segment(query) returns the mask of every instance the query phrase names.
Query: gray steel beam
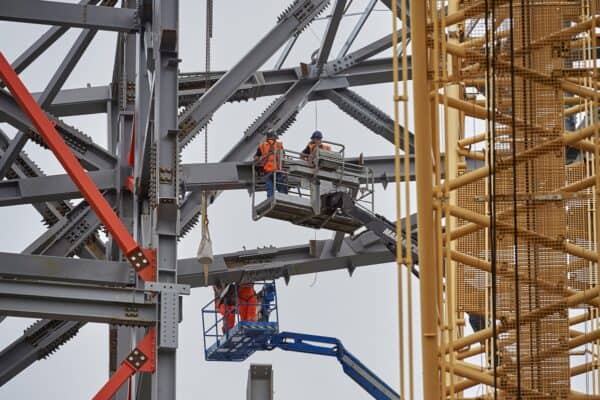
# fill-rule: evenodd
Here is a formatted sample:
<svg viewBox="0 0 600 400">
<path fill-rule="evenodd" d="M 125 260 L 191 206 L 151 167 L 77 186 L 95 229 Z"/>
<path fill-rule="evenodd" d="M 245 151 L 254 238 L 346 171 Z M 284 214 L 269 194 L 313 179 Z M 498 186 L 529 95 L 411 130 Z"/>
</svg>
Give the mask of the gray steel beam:
<svg viewBox="0 0 600 400">
<path fill-rule="evenodd" d="M 282 51 L 279 57 L 274 66 L 275 71 L 276 70 L 280 70 L 291 51 L 299 36 L 300 35 L 295 35 L 289 39 Z"/>
<path fill-rule="evenodd" d="M 147 166 L 157 173 L 152 175 L 148 199 L 153 205 L 150 216 L 153 230 L 151 243 L 157 252 L 157 283 L 177 283 L 177 245 L 179 214 L 179 156 L 180 152 L 178 136 L 178 97 L 177 93 L 178 83 L 179 45 L 179 0 L 153 0 L 152 35 L 155 72 L 154 121 L 151 134 L 154 156 Z M 156 369 L 151 378 L 151 400 L 176 399 L 176 377 L 180 300 L 177 296 L 160 294 L 159 304 L 154 311 L 158 318 L 156 345 Z"/>
<path fill-rule="evenodd" d="M 132 325 L 138 326 L 154 324 L 156 320 L 155 315 L 155 303 L 147 298 L 144 292 L 128 288 L 113 288 L 97 286 L 80 286 L 72 284 L 61 284 L 12 280 L 1 279 L 0 284 L 0 313 L 9 316 L 32 318 L 46 318 Z"/>
<path fill-rule="evenodd" d="M 343 111 L 366 127 L 384 138 L 394 144 L 394 122 L 389 116 L 358 94 L 348 89 L 328 90 L 323 94 Z M 414 134 L 409 132 L 409 147 L 411 154 L 414 150 Z M 404 128 L 400 125 L 400 144 L 402 150 L 404 147 Z"/>
<path fill-rule="evenodd" d="M 0 207 L 22 204 L 62 200 L 82 197 L 81 193 L 69 175 L 55 175 L 11 180 L 0 182 Z M 101 170 L 99 171 L 90 171 L 89 175 L 100 191 L 115 189 L 119 186 L 116 182 L 115 170 Z"/>
<path fill-rule="evenodd" d="M 300 106 L 304 103 L 314 87 L 316 81 L 308 80 L 299 80 L 282 96 L 269 105 L 265 111 L 247 128 L 242 138 L 221 160 L 221 162 L 241 161 L 250 158 L 263 138 L 262 133 L 271 128 L 277 129 L 280 132 L 285 132 L 294 121 Z M 186 197 L 180 209 L 181 222 L 179 234 L 184 235 L 196 224 L 201 208 L 201 191 L 194 191 Z"/>
<path fill-rule="evenodd" d="M 74 336 L 85 323 L 78 321 L 63 321 L 49 320 L 45 319 L 36 322 L 24 331 L 24 335 L 13 342 L 0 352 L 0 386 L 3 385 L 30 365 L 36 361 L 48 357 L 67 341 Z"/>
<path fill-rule="evenodd" d="M 22 72 L 24 70 L 33 62 L 48 48 L 67 32 L 69 28 L 66 26 L 59 26 L 57 27 L 53 27 L 49 29 L 19 56 L 11 65 L 14 70 L 18 73 Z M 81 5 L 96 5 L 100 0 L 82 0 L 78 3 Z"/>
<path fill-rule="evenodd" d="M 75 27 L 102 30 L 130 32 L 138 30 L 138 20 L 136 10 L 119 8 L 115 9 L 108 7 L 43 1 L 37 0 L 3 0 L 0 10 L 0 20 L 19 22 Z"/>
<path fill-rule="evenodd" d="M 298 81 L 300 74 L 299 68 L 287 68 L 289 69 L 259 71 L 247 80 L 227 101 L 244 101 L 261 97 L 278 95 L 282 95 Z M 323 85 L 327 85 L 333 88 L 344 88 L 348 87 L 387 83 L 392 81 L 392 58 L 383 58 L 364 61 L 341 71 L 338 75 L 332 75 L 328 77 L 321 76 L 320 80 Z M 183 74 L 180 79 L 179 90 L 180 105 L 186 106 L 195 101 L 206 92 L 206 80 L 203 74 Z M 209 86 L 215 83 L 225 72 L 213 72 L 209 79 Z M 409 61 L 409 69 L 408 74 L 410 80 L 412 76 Z M 320 90 L 316 87 L 315 91 Z"/>
<path fill-rule="evenodd" d="M 233 282 L 248 282 L 283 278 L 287 283 L 291 276 L 345 269 L 352 273 L 355 268 L 395 261 L 395 256 L 382 243 L 376 235 L 369 231 L 353 237 L 346 237 L 342 242 L 336 254 L 332 251 L 337 244 L 334 239 L 317 241 L 312 244 L 285 247 L 281 248 L 261 248 L 220 255 L 216 255 L 212 264 L 209 268 L 208 285 L 223 284 Z M 202 287 L 207 286 L 204 280 L 204 276 L 196 258 L 179 259 L 179 283 L 188 284 L 194 287 Z M 416 234 L 411 241 L 413 255 L 418 259 L 416 251 Z"/>
<path fill-rule="evenodd" d="M 250 190 L 252 186 L 252 162 L 241 162 L 227 161 L 229 162 L 188 164 L 182 164 L 182 179 L 186 190 L 195 191 L 209 191 L 232 190 L 246 189 Z M 389 183 L 395 181 L 394 156 L 376 156 L 374 157 L 364 157 L 363 161 L 365 166 L 373 171 L 374 179 L 375 183 Z M 414 181 L 414 157 L 410 155 L 410 179 Z M 346 162 L 354 164 L 359 162 L 358 158 L 347 158 Z"/>
<path fill-rule="evenodd" d="M 41 254 L 53 256 L 70 256 L 79 253 L 84 244 L 96 258 L 104 258 L 105 254 L 97 254 L 103 249 L 93 246 L 94 242 L 90 240 L 101 226 L 101 222 L 98 217 L 86 203 L 82 201 L 49 229 L 26 248 L 22 253 L 31 254 Z M 113 193 L 105 194 L 106 200 L 111 204 L 115 204 L 115 196 Z"/>
<path fill-rule="evenodd" d="M 345 56 L 354 42 L 363 27 L 378 1 L 379 0 L 370 0 L 370 1 L 361 15 L 353 29 L 341 48 L 338 54 L 337 59 L 339 59 Z"/>
<path fill-rule="evenodd" d="M 43 218 L 42 222 L 48 226 L 53 225 L 63 218 L 73 207 L 69 202 L 61 201 L 54 202 L 34 203 L 33 206 L 40 214 Z M 21 178 L 21 179 L 45 176 L 43 172 L 34 162 L 29 159 L 25 152 L 21 152 L 15 163 L 13 164 L 10 172 L 7 177 L 11 179 Z M 79 257 L 104 258 L 104 245 L 96 235 L 91 235 L 78 250 Z M 9 144 L 9 138 L 0 130 L 0 148 L 7 148 Z"/>
<path fill-rule="evenodd" d="M 22 132 L 17 132 L 16 136 L 12 139 L 8 147 L 4 152 L 0 158 L 0 181 L 1 181 L 3 180 L 11 169 L 13 164 L 18 157 L 22 149 L 26 143 L 28 139 L 27 135 Z M 3 184 L 0 182 L 1 186 Z"/>
<path fill-rule="evenodd" d="M 135 277 L 128 263 L 102 260 L 96 260 L 21 254 L 5 253 L 0 253 L 0 278 L 51 281 L 66 283 L 101 285 L 107 285 L 116 287 L 133 285 Z"/>
<path fill-rule="evenodd" d="M 69 146 L 85 168 L 89 170 L 110 169 L 116 167 L 116 160 L 114 156 L 104 149 L 92 141 L 92 139 L 76 129 L 51 116 L 51 119 L 55 121 L 57 130 Z M 13 98 L 3 90 L 0 90 L 0 115 L 7 122 L 24 132 L 30 134 L 32 140 L 41 145 L 44 143 L 42 138 L 37 132 L 30 120 L 15 102 Z"/>
<path fill-rule="evenodd" d="M 340 58 L 330 61 L 325 65 L 324 70 L 326 74 L 331 75 L 339 74 L 351 67 L 392 47 L 392 33 L 384 37 Z M 401 28 L 398 32 L 399 37 L 401 36 Z M 407 37 L 410 38 L 410 32 L 407 32 Z"/>
<path fill-rule="evenodd" d="M 248 80 L 274 53 L 278 49 L 292 36 L 302 31 L 328 4 L 330 0 L 296 0 L 291 6 L 282 13 L 276 26 L 261 40 L 234 66 L 199 99 L 185 110 L 180 119 L 180 125 L 182 140 L 184 146 L 192 140 L 196 133 L 206 125 L 215 111 L 231 97 L 242 84 Z"/>
<path fill-rule="evenodd" d="M 273 374 L 271 365 L 259 365 L 251 364 L 248 371 L 247 390 L 246 400 L 273 400 Z"/>
<path fill-rule="evenodd" d="M 319 76 L 322 67 L 327 61 L 333 45 L 339 25 L 343 16 L 347 0 L 337 0 L 334 6 L 329 20 L 328 25 L 322 40 L 321 46 L 318 53 L 316 61 L 316 66 Z"/>
<path fill-rule="evenodd" d="M 88 47 L 97 32 L 96 30 L 88 30 L 86 29 L 81 32 L 55 72 L 42 93 L 37 100 L 39 105 L 44 109 L 46 109 L 51 105 L 58 93 Z"/>
<path fill-rule="evenodd" d="M 103 113 L 107 113 L 107 103 L 113 100 L 109 86 L 96 86 L 92 87 L 69 89 L 64 89 L 58 92 L 52 103 L 45 109 L 56 117 L 68 116 L 72 116 Z M 33 97 L 38 100 L 42 93 L 32 93 Z"/>
</svg>

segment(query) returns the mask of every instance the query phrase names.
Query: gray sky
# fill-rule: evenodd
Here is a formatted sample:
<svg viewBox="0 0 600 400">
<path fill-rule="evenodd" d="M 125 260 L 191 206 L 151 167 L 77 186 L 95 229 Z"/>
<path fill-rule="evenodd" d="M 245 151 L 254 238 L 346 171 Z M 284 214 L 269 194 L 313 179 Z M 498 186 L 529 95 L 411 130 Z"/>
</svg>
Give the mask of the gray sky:
<svg viewBox="0 0 600 400">
<path fill-rule="evenodd" d="M 391 385 L 399 387 L 397 286 L 395 264 L 359 268 L 351 279 L 346 271 L 292 278 L 289 287 L 278 281 L 280 328 L 284 330 L 335 336 L 342 340 L 347 348 Z M 249 363 L 272 363 L 275 370 L 275 399 L 338 398 L 366 399 L 370 397 L 344 374 L 335 359 L 277 351 L 256 354 L 244 363 L 218 363 L 204 361 L 200 308 L 210 300 L 211 292 L 205 289 L 196 289 L 184 301 L 184 320 L 180 327 L 178 362 L 178 398 L 183 399 L 211 398 L 244 399 Z M 106 381 L 108 366 L 108 330 L 105 325 L 88 324 L 75 338 L 47 360 L 36 363 L 0 389 L 0 398 L 34 398 L 42 395 L 66 400 L 90 398 Z M 227 192 L 209 209 L 214 251 L 220 253 L 268 245 L 281 246 L 305 243 L 310 239 L 331 237 L 330 231 L 316 231 L 273 220 L 251 221 L 250 199 L 246 192 Z M 243 56 L 275 23 L 277 16 L 291 0 L 215 1 L 215 21 L 212 58 L 214 70 L 227 69 Z M 379 136 L 371 133 L 331 104 L 324 101 L 307 105 L 292 128 L 282 137 L 287 148 L 301 150 L 316 124 L 329 140 L 346 143 L 348 155 L 385 155 L 393 153 L 393 147 Z M 217 113 L 210 127 L 209 158 L 215 162 L 236 142 L 247 127 L 273 99 L 264 98 L 259 100 L 225 105 Z M 66 84 L 65 88 L 108 84 L 111 78 L 116 33 L 99 33 Z M 181 71 L 196 71 L 204 69 L 204 1 L 181 0 Z M 2 251 L 19 252 L 44 231 L 39 215 L 29 206 L 0 208 Z M 31 91 L 41 91 L 80 30 L 74 28 L 21 75 Z M 0 50 L 12 61 L 48 27 L 0 22 Z M 318 47 L 326 22 L 317 20 L 301 37 L 286 64 L 290 66 L 309 61 L 310 54 Z M 354 48 L 384 36 L 391 30 L 391 14 L 387 11 L 377 11 L 372 14 Z M 103 114 L 67 119 L 104 146 L 106 142 L 106 118 Z M 392 101 L 391 84 L 355 89 L 391 115 Z M 33 320 L 10 318 L 0 325 L 0 345 L 4 347 L 17 338 Z M 25 149 L 48 174 L 61 173 L 61 168 L 50 153 L 30 143 Z M 376 211 L 394 219 L 394 189 L 390 185 L 386 191 L 378 189 L 376 197 Z M 200 232 L 196 229 L 179 243 L 179 258 L 195 256 Z M 184 152 L 184 162 L 202 162 L 204 144 L 198 137 Z M 358 17 L 347 17 L 342 22 L 331 56 L 336 54 Z M 350 11 L 360 12 L 368 2 L 364 0 L 354 0 Z M 415 282 L 414 323 L 418 323 L 417 281 Z M 277 55 L 262 68 L 272 68 Z M 12 137 L 14 128 L 1 125 Z M 385 10 L 381 3 L 375 9 Z M 418 388 L 420 375 L 416 374 Z"/>
</svg>

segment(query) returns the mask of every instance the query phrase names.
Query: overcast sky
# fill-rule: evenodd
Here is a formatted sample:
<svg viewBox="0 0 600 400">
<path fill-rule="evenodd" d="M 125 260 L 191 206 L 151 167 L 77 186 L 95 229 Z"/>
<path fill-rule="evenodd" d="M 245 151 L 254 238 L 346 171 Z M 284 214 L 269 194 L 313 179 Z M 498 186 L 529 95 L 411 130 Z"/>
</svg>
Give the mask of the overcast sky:
<svg viewBox="0 0 600 400">
<path fill-rule="evenodd" d="M 352 278 L 344 271 L 294 277 L 288 286 L 278 281 L 280 326 L 284 330 L 334 336 L 340 338 L 348 349 L 396 389 L 399 381 L 396 265 L 387 264 L 357 269 Z M 184 300 L 184 319 L 180 327 L 178 361 L 178 398 L 187 400 L 217 396 L 221 399 L 244 399 L 248 366 L 252 363 L 271 363 L 274 369 L 275 399 L 338 398 L 366 399 L 370 397 L 345 375 L 334 359 L 277 351 L 256 354 L 244 363 L 218 363 L 204 361 L 200 308 L 210 300 L 211 290 L 195 288 Z M 23 399 L 43 396 L 67 400 L 89 398 L 106 382 L 108 365 L 108 327 L 100 324 L 89 324 L 58 352 L 46 360 L 36 363 L 0 389 L 0 398 Z M 331 237 L 330 231 L 316 231 L 273 220 L 252 221 L 248 192 L 226 192 L 210 210 L 210 225 L 215 254 L 260 246 L 282 246 L 306 243 L 311 239 Z M 291 0 L 230 1 L 215 1 L 214 11 L 213 70 L 227 70 L 244 55 L 276 22 L 277 17 Z M 332 104 L 322 101 L 306 105 L 291 129 L 283 137 L 286 147 L 299 150 L 305 145 L 312 130 L 317 126 L 328 139 L 346 144 L 348 155 L 388 155 L 393 153 L 393 146 L 348 117 Z M 239 139 L 243 132 L 274 98 L 263 98 L 259 100 L 225 105 L 217 112 L 209 130 L 209 159 L 216 162 Z M 204 70 L 204 1 L 180 0 L 180 52 L 182 72 Z M 111 78 L 116 33 L 99 33 L 66 83 L 65 88 L 108 84 Z M 37 213 L 29 206 L 0 208 L 2 251 L 20 252 L 45 230 Z M 72 29 L 21 75 L 31 91 L 41 91 L 80 30 Z M 11 62 L 48 27 L 0 22 L 0 49 Z M 327 21 L 316 22 L 302 34 L 285 66 L 290 66 L 309 61 L 311 53 L 318 48 Z M 380 3 L 370 18 L 354 48 L 380 38 L 391 31 L 391 13 Z M 95 115 L 67 119 L 101 144 L 106 145 L 106 115 Z M 355 88 L 361 94 L 391 115 L 392 101 L 391 84 Z M 9 318 L 0 325 L 0 344 L 3 348 L 19 336 L 32 320 Z M 47 174 L 61 173 L 61 169 L 49 152 L 29 143 L 25 149 Z M 387 190 L 377 189 L 376 211 L 394 219 L 394 186 L 389 186 Z M 198 244 L 200 230 L 196 229 L 179 243 L 179 258 L 194 257 Z M 203 162 L 204 144 L 198 137 L 184 152 L 183 162 Z M 350 16 L 343 19 L 331 55 L 336 55 L 358 17 Z M 361 12 L 369 1 L 354 0 L 349 12 Z M 414 297 L 415 323 L 418 323 L 418 301 Z M 0 125 L 11 137 L 15 131 L 11 126 Z M 262 68 L 271 70 L 278 54 Z M 417 364 L 415 377 L 419 388 L 420 370 Z"/>
</svg>

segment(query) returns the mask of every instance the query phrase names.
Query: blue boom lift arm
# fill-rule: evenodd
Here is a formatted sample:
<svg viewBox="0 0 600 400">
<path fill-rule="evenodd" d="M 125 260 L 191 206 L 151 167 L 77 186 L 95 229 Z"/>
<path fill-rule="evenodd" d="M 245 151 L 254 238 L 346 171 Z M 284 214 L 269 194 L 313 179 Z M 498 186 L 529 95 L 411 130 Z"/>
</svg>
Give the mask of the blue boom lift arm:
<svg viewBox="0 0 600 400">
<path fill-rule="evenodd" d="M 339 361 L 342 366 L 345 373 L 373 397 L 378 400 L 400 400 L 400 396 L 389 386 L 347 350 L 339 339 L 331 337 L 304 334 L 288 332 L 282 332 L 273 336 L 269 343 L 269 350 L 279 348 L 283 350 L 334 357 Z"/>
</svg>

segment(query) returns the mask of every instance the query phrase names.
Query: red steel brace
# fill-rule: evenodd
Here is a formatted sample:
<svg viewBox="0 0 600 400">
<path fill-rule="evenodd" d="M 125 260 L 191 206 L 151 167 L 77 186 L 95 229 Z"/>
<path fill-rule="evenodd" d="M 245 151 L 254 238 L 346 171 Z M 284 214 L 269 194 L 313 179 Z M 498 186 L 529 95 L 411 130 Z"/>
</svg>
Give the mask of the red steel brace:
<svg viewBox="0 0 600 400">
<path fill-rule="evenodd" d="M 156 346 L 156 328 L 152 328 L 151 330 L 138 345 L 122 362 L 120 366 L 117 370 L 91 400 L 109 400 L 129 378 L 139 371 L 152 373 L 155 372 L 156 366 L 155 350 Z"/>
<path fill-rule="evenodd" d="M 0 53 L 0 76 L 20 106 L 27 114 L 49 147 L 78 188 L 87 202 L 98 216 L 142 279 L 147 281 L 155 279 L 156 273 L 156 258 L 152 249 L 143 248 L 138 245 L 122 222 L 100 192 L 55 128 L 55 124 L 47 117 L 1 52 Z"/>
</svg>

